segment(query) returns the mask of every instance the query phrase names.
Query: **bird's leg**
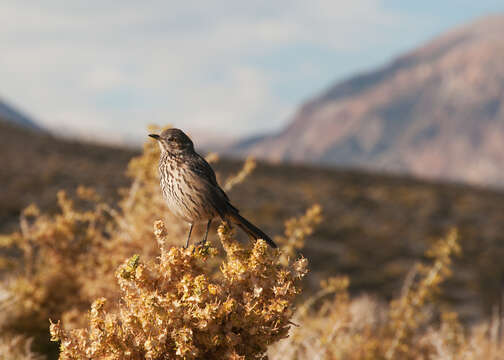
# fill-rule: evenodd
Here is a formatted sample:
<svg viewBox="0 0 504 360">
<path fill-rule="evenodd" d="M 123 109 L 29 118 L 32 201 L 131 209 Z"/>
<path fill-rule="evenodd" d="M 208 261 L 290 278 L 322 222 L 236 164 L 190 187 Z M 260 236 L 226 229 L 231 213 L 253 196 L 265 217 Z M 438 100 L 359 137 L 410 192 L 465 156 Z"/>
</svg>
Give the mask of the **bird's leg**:
<svg viewBox="0 0 504 360">
<path fill-rule="evenodd" d="M 208 233 L 211 225 L 212 219 L 209 219 L 207 225 L 206 230 L 203 240 L 198 243 L 197 246 L 202 245 L 204 245 L 207 241 Z"/>
<path fill-rule="evenodd" d="M 191 222 L 189 231 L 188 236 L 186 242 L 185 248 L 188 248 L 189 243 L 191 235 L 191 234 L 193 227 L 193 222 L 192 224 Z"/>
<path fill-rule="evenodd" d="M 212 219 L 209 219 L 207 225 L 205 235 L 203 239 L 203 243 L 206 243 L 209 230 L 209 229 L 211 225 Z"/>
</svg>

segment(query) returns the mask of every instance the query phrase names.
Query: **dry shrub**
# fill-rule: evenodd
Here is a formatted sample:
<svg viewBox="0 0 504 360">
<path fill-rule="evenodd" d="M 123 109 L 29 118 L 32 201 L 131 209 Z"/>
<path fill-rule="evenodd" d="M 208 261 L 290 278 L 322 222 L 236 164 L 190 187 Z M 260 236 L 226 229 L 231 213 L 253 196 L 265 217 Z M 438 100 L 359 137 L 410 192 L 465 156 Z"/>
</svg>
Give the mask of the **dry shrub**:
<svg viewBox="0 0 504 360">
<path fill-rule="evenodd" d="M 281 260 L 283 264 L 288 264 L 290 258 L 294 257 L 298 251 L 304 247 L 306 238 L 312 234 L 316 226 L 322 222 L 322 209 L 320 205 L 316 204 L 309 208 L 304 215 L 298 218 L 292 218 L 286 221 L 284 235 L 275 237 L 275 241 L 282 248 Z"/>
<path fill-rule="evenodd" d="M 7 337 L 0 335 L 0 359 L 5 360 L 44 360 L 44 357 L 31 351 L 31 340 L 25 338 L 21 336 Z"/>
<path fill-rule="evenodd" d="M 439 284 L 452 274 L 450 268 L 452 255 L 460 255 L 460 249 L 457 239 L 457 233 L 453 229 L 445 238 L 437 242 L 427 251 L 426 255 L 434 260 L 429 266 L 418 264 L 409 277 L 412 280 L 406 282 L 403 292 L 399 299 L 394 300 L 390 303 L 388 316 L 389 331 L 392 335 L 392 340 L 385 354 L 386 359 L 410 356 L 413 358 L 415 353 L 421 353 L 423 349 L 418 350 L 418 342 L 417 333 L 418 329 L 428 323 L 430 314 L 432 315 L 427 306 L 431 304 L 434 296 L 439 292 Z M 421 276 L 416 283 L 413 279 L 418 272 Z"/>
<path fill-rule="evenodd" d="M 222 224 L 218 231 L 227 256 L 220 266 L 221 276 L 214 278 L 206 265 L 208 257 L 216 254 L 217 250 L 211 247 L 184 248 L 167 246 L 166 230 L 162 222 L 155 223 L 155 232 L 161 251 L 160 261 L 153 263 L 141 263 L 136 255 L 124 263 L 116 273 L 122 294 L 120 302 L 116 303 L 110 313 L 104 309 L 105 299 L 96 300 L 92 305 L 88 327 L 83 329 L 63 331 L 59 323 L 51 325 L 51 333 L 54 340 L 61 340 L 61 359 L 193 359 L 198 358 L 211 359 L 238 358 L 247 359 L 262 358 L 269 345 L 287 336 L 293 311 L 292 306 L 295 295 L 299 293 L 298 282 L 307 272 L 307 260 L 302 258 L 287 267 L 280 264 L 279 251 L 271 250 L 263 240 L 257 241 L 251 249 L 244 249 L 233 239 L 228 227 Z"/>
<path fill-rule="evenodd" d="M 304 303 L 294 316 L 293 321 L 302 325 L 293 330 L 290 337 L 272 347 L 269 352 L 271 359 L 345 359 L 353 360 L 376 359 L 480 359 L 496 360 L 504 358 L 504 346 L 499 331 L 503 321 L 496 316 L 493 320 L 467 329 L 459 322 L 456 312 L 442 311 L 436 305 L 436 296 L 439 292 L 439 285 L 451 274 L 450 267 L 453 256 L 460 253 L 456 231 L 451 231 L 447 236 L 433 245 L 426 255 L 432 259 L 431 263 L 417 265 L 407 278 L 402 293 L 388 304 L 382 303 L 366 295 L 351 299 L 348 293 L 349 280 L 345 277 L 335 277 L 322 282 L 320 291 Z"/>
<path fill-rule="evenodd" d="M 156 239 L 152 231 L 152 225 L 162 214 L 168 226 L 164 238 L 165 245 L 179 246 L 183 243 L 188 227 L 171 216 L 161 195 L 157 170 L 159 148 L 152 140 L 144 144 L 143 154 L 131 160 L 126 173 L 132 180 L 132 186 L 120 190 L 121 198 L 117 205 L 106 204 L 93 189 L 79 186 L 73 198 L 61 190 L 58 194 L 59 211 L 55 214 L 43 214 L 34 206 L 27 207 L 21 218 L 20 231 L 0 237 L 0 269 L 5 275 L 0 284 L 0 333 L 12 336 L 22 335 L 34 338 L 34 348 L 41 353 L 53 355 L 57 350 L 49 341 L 47 330 L 49 318 L 62 320 L 66 330 L 83 327 L 87 325 L 86 315 L 91 304 L 98 298 L 106 297 L 108 301 L 102 309 L 108 311 L 120 299 L 121 291 L 114 275 L 119 265 L 136 253 L 145 262 L 155 259 L 159 254 Z M 228 191 L 245 179 L 255 166 L 254 160 L 248 159 L 242 170 L 222 182 Z M 212 278 L 218 275 L 219 265 L 222 261 L 218 255 L 207 259 L 207 268 Z"/>
<path fill-rule="evenodd" d="M 158 255 L 155 239 L 151 230 L 151 225 L 159 214 L 169 214 L 160 195 L 157 174 L 158 148 L 152 143 L 147 142 L 141 155 L 131 160 L 127 173 L 132 180 L 132 186 L 121 190 L 121 199 L 117 207 L 104 203 L 93 189 L 82 187 L 77 188 L 75 199 L 71 199 L 66 192 L 60 191 L 58 195 L 59 211 L 53 215 L 43 214 L 34 206 L 28 207 L 21 216 L 20 231 L 0 238 L 0 248 L 7 249 L 4 253 L 16 255 L 1 256 L 0 265 L 10 273 L 0 284 L 0 291 L 6 295 L 0 302 L 0 332 L 23 334 L 34 337 L 36 347 L 44 352 L 48 351 L 47 320 L 51 317 L 65 320 L 65 324 L 70 327 L 83 326 L 88 307 L 96 298 L 104 296 L 113 299 L 118 296 L 119 290 L 114 275 L 115 270 L 127 258 L 137 253 L 144 258 L 153 258 Z M 184 226 L 168 217 L 173 232 L 171 241 L 176 244 Z"/>
<path fill-rule="evenodd" d="M 121 191 L 121 199 L 117 205 L 105 204 L 93 189 L 79 187 L 73 199 L 64 192 L 58 194 L 59 212 L 51 215 L 43 214 L 34 206 L 27 208 L 21 217 L 20 232 L 0 237 L 0 269 L 9 271 L 0 284 L 0 359 L 40 359 L 30 349 L 28 338 L 34 337 L 35 349 L 51 356 L 48 346 L 48 319 L 62 319 L 52 326 L 53 336 L 62 340 L 62 359 L 184 358 L 261 358 L 270 343 L 269 357 L 275 359 L 504 359 L 502 335 L 503 321 L 498 315 L 486 322 L 470 327 L 460 323 L 456 314 L 438 303 L 439 285 L 449 276 L 452 256 L 460 252 L 455 231 L 450 233 L 427 252 L 432 261 L 415 267 L 407 277 L 401 294 L 387 304 L 365 295 L 352 299 L 348 292 L 349 279 L 343 276 L 324 280 L 319 292 L 308 299 L 294 314 L 292 322 L 298 325 L 285 340 L 291 321 L 293 297 L 299 291 L 298 278 L 305 272 L 304 261 L 289 264 L 304 245 L 304 240 L 322 220 L 320 206 L 312 206 L 304 216 L 287 221 L 284 235 L 275 238 L 283 251 L 272 251 L 261 241 L 244 249 L 235 242 L 227 227 L 219 228 L 226 256 L 220 257 L 214 247 L 180 249 L 188 227 L 170 216 L 159 190 L 157 170 L 158 148 L 154 142 L 147 142 L 141 155 L 129 162 L 128 173 L 133 185 Z M 243 181 L 256 164 L 248 159 L 242 171 L 222 182 L 227 190 Z M 165 216 L 166 229 L 159 222 L 153 234 L 152 224 L 161 214 Z"/>
<path fill-rule="evenodd" d="M 1 283 L 3 296 L 0 306 L 2 313 L 0 317 L 0 331 L 4 333 L 25 334 L 41 341 L 40 346 L 46 342 L 46 319 L 56 313 L 62 316 L 63 312 L 86 306 L 89 302 L 81 291 L 81 286 L 87 275 L 84 271 L 94 265 L 90 249 L 99 244 L 108 225 L 105 217 L 101 217 L 101 210 L 79 211 L 75 210 L 74 204 L 63 191 L 57 195 L 61 212 L 52 217 L 41 214 L 34 205 L 25 210 L 21 218 L 21 231 L 10 236 L 10 245 L 22 252 L 9 277 Z"/>
</svg>

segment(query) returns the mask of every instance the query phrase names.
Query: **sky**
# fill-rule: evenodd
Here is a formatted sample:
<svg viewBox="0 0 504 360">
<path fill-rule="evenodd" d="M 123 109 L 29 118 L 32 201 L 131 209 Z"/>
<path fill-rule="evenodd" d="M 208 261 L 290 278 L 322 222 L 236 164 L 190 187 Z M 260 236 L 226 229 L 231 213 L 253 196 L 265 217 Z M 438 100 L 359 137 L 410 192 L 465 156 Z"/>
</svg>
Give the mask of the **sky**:
<svg viewBox="0 0 504 360">
<path fill-rule="evenodd" d="M 446 30 L 491 13 L 504 12 L 504 0 L 433 0 L 415 1 L 393 0 L 331 0 L 289 1 L 281 0 L 235 1 L 207 0 L 164 1 L 48 0 L 0 0 L 0 97 L 30 115 L 42 125 L 54 130 L 112 139 L 133 139 L 145 136 L 147 124 L 170 124 L 187 130 L 230 138 L 277 131 L 287 124 L 299 106 L 331 85 L 358 72 L 371 70 L 405 51 L 411 50 Z"/>
</svg>

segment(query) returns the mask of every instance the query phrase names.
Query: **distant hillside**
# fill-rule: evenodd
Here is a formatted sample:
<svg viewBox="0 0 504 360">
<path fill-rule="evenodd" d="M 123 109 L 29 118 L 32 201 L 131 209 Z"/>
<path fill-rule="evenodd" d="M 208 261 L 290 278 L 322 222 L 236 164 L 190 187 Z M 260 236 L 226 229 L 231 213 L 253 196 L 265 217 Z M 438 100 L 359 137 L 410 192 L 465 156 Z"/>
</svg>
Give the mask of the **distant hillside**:
<svg viewBox="0 0 504 360">
<path fill-rule="evenodd" d="M 453 180 L 479 184 L 504 185 L 504 60 L 504 15 L 487 18 L 445 34 L 414 51 L 400 57 L 381 69 L 356 76 L 333 86 L 324 93 L 303 105 L 287 127 L 277 135 L 246 143 L 240 143 L 233 149 L 243 154 L 251 154 L 274 161 L 309 162 L 341 165 L 413 174 L 422 177 Z"/>
<path fill-rule="evenodd" d="M 309 292 L 318 286 L 319 280 L 330 275 L 347 274 L 352 277 L 352 292 L 366 291 L 389 297 L 397 293 L 406 273 L 431 243 L 455 226 L 459 229 L 463 255 L 456 260 L 453 279 L 446 284 L 444 300 L 461 305 L 460 310 L 465 319 L 474 319 L 500 302 L 504 283 L 504 193 L 466 186 L 427 182 L 399 176 L 388 176 L 357 171 L 304 166 L 260 164 L 249 178 L 230 192 L 230 198 L 244 215 L 273 236 L 281 234 L 284 221 L 293 216 L 298 216 L 314 203 L 321 203 L 325 220 L 301 252 L 309 259 L 311 274 L 306 285 Z M 94 186 L 105 199 L 113 204 L 117 199 L 117 189 L 130 184 L 125 175 L 128 160 L 137 153 L 125 149 L 79 143 L 58 138 L 0 122 L 0 234 L 17 228 L 20 210 L 31 202 L 37 203 L 43 210 L 52 212 L 56 210 L 56 192 L 61 188 L 71 191 L 79 184 Z M 241 168 L 241 162 L 224 160 L 214 164 L 221 180 Z M 212 231 L 209 241 L 216 241 L 216 234 Z M 194 231 L 203 231 L 202 226 Z"/>
<path fill-rule="evenodd" d="M 37 124 L 29 117 L 13 107 L 13 106 L 0 99 L 0 119 L 5 122 L 9 122 L 17 125 L 36 130 L 42 130 L 42 128 Z"/>
<path fill-rule="evenodd" d="M 78 184 L 93 185 L 103 194 L 107 195 L 109 199 L 113 199 L 116 194 L 116 189 L 128 183 L 124 176 L 125 166 L 135 152 L 112 147 L 84 144 L 73 141 L 60 139 L 46 133 L 33 130 L 0 119 L 0 232 L 8 230 L 17 224 L 20 211 L 31 202 L 35 202 L 45 209 L 53 209 L 55 204 L 55 194 L 60 189 L 74 190 Z"/>
</svg>

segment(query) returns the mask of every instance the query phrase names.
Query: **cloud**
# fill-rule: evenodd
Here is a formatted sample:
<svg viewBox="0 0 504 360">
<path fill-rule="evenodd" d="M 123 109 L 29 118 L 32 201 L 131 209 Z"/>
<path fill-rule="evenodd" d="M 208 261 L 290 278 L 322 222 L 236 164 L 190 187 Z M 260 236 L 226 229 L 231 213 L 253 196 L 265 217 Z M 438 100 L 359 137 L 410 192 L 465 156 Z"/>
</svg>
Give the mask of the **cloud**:
<svg viewBox="0 0 504 360">
<path fill-rule="evenodd" d="M 148 123 L 175 123 L 188 128 L 208 128 L 233 134 L 242 134 L 278 128 L 297 105 L 295 96 L 287 97 L 290 81 L 304 82 L 303 76 L 310 77 L 329 60 L 322 58 L 305 61 L 302 53 L 291 55 L 310 47 L 336 53 L 359 53 L 364 46 L 378 47 L 412 19 L 384 9 L 381 1 L 372 0 L 336 1 L 265 1 L 241 2 L 219 1 L 154 1 L 140 5 L 137 1 L 110 2 L 94 0 L 73 2 L 58 0 L 39 2 L 25 2 L 7 0 L 0 3 L 0 76 L 2 80 L 1 93 L 49 126 L 71 128 L 81 131 L 118 132 L 127 135 L 140 134 Z"/>
</svg>

